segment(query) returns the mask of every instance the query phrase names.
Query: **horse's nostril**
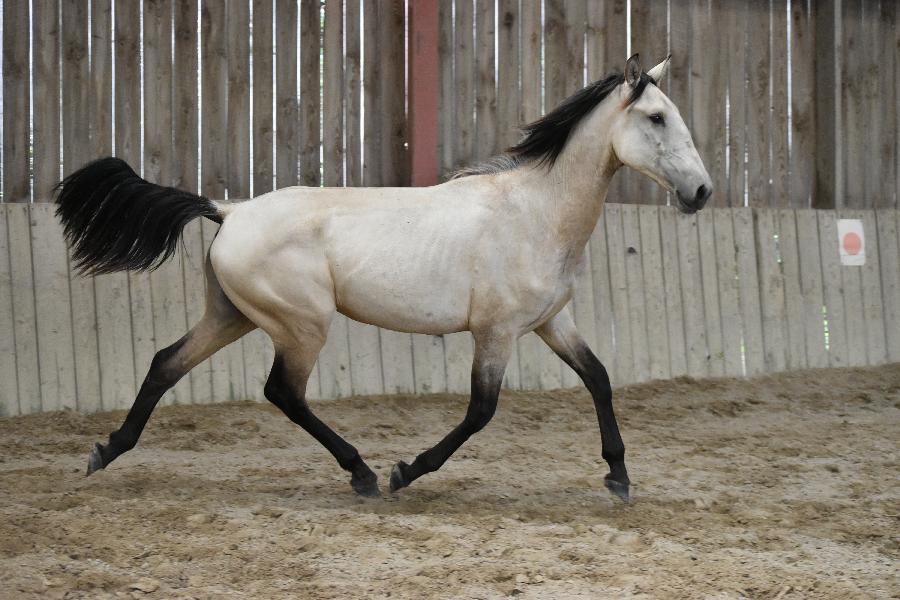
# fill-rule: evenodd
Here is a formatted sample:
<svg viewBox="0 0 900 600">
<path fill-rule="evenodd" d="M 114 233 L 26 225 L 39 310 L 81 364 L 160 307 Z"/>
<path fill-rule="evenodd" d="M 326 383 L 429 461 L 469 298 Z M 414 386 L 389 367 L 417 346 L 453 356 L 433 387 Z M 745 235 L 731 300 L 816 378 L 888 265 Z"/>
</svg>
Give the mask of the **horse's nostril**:
<svg viewBox="0 0 900 600">
<path fill-rule="evenodd" d="M 705 201 L 712 191 L 704 185 L 700 185 L 696 193 L 695 199 L 700 202 Z"/>
</svg>

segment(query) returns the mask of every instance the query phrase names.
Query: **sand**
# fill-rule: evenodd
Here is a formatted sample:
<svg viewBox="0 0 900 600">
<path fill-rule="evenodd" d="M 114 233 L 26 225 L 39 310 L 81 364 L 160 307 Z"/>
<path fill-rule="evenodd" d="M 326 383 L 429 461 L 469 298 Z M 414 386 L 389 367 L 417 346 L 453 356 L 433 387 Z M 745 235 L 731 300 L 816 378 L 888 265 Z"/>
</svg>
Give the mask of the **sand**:
<svg viewBox="0 0 900 600">
<path fill-rule="evenodd" d="M 531 393 L 503 392 L 496 419 L 457 453 L 444 468 L 396 494 L 369 501 L 353 496 L 347 477 L 321 447 L 270 406 L 253 403 L 164 407 L 155 413 L 138 447 L 89 479 L 83 477 L 88 451 L 122 420 L 123 412 L 83 416 L 64 412 L 0 420 L 0 597 L 7 598 L 660 598 L 888 598 L 900 596 L 900 523 L 900 364 L 874 368 L 806 371 L 752 379 L 675 380 L 631 386 L 615 391 L 632 482 L 632 501 L 626 505 L 603 489 L 598 429 L 589 395 L 581 389 Z M 398 458 L 409 460 L 449 430 L 463 415 L 466 399 L 454 394 L 419 397 L 370 397 L 314 403 L 314 410 L 357 446 L 379 476 L 386 492 L 389 468 Z"/>
</svg>

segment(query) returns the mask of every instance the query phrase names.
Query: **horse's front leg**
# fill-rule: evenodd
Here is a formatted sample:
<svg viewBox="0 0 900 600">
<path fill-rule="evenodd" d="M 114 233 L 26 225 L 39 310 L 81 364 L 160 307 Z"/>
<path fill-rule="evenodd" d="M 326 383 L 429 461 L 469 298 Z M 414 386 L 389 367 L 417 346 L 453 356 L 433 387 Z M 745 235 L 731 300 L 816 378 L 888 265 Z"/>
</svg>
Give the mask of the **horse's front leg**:
<svg viewBox="0 0 900 600">
<path fill-rule="evenodd" d="M 396 491 L 409 485 L 424 474 L 438 470 L 463 443 L 487 425 L 495 413 L 503 376 L 515 338 L 513 334 L 493 332 L 474 333 L 475 348 L 471 379 L 471 396 L 469 405 L 463 421 L 438 443 L 416 457 L 411 465 L 400 460 L 392 469 L 390 480 L 390 491 Z"/>
<path fill-rule="evenodd" d="M 625 451 L 613 409 L 611 387 L 607 371 L 590 349 L 578 332 L 568 308 L 565 308 L 535 331 L 550 348 L 578 374 L 591 394 L 593 398 L 601 432 L 602 455 L 610 467 L 610 473 L 605 476 L 605 485 L 613 493 L 624 500 L 628 501 L 630 482 L 624 460 Z"/>
</svg>

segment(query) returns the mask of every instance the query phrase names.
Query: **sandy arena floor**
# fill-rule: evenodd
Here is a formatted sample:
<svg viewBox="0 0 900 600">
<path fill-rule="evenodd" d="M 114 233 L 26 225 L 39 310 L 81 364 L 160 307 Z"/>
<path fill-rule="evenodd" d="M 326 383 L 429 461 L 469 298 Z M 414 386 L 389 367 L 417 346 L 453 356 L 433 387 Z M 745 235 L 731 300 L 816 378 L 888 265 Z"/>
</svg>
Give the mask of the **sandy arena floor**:
<svg viewBox="0 0 900 600">
<path fill-rule="evenodd" d="M 750 380 L 679 380 L 633 386 L 617 391 L 616 399 L 633 481 L 632 502 L 626 506 L 606 492 L 600 481 L 607 468 L 599 458 L 599 435 L 590 398 L 584 390 L 503 394 L 497 417 L 440 471 L 381 501 L 354 497 L 346 476 L 320 446 L 269 406 L 251 403 L 158 409 L 137 449 L 87 480 L 83 475 L 89 448 L 122 421 L 122 412 L 85 416 L 63 413 L 0 420 L 0 597 L 7 598 L 585 598 L 896 598 L 900 593 L 900 364 L 880 368 L 809 371 Z M 412 457 L 448 431 L 464 413 L 465 397 L 443 396 L 358 398 L 315 405 L 320 415 L 357 446 L 386 486 L 391 463 Z"/>
</svg>

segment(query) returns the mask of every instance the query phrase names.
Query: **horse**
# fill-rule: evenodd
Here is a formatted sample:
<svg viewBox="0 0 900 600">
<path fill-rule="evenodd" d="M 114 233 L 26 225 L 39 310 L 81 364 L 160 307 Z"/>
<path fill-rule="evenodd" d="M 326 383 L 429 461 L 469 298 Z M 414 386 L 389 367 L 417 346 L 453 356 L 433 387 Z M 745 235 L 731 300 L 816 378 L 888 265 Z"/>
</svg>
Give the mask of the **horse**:
<svg viewBox="0 0 900 600">
<path fill-rule="evenodd" d="M 576 330 L 569 304 L 577 271 L 602 210 L 612 176 L 625 164 L 668 189 L 682 212 L 701 210 L 712 192 L 712 184 L 677 108 L 658 86 L 668 69 L 669 57 L 645 73 L 636 54 L 619 70 L 581 89 L 536 121 L 523 127 L 522 140 L 494 160 L 462 170 L 443 184 L 417 188 L 354 188 L 290 187 L 232 204 L 147 182 L 122 160 L 110 157 L 91 162 L 59 182 L 56 194 L 57 211 L 76 266 L 85 274 L 154 269 L 173 254 L 186 223 L 201 216 L 221 225 L 205 259 L 206 313 L 182 338 L 156 353 L 123 425 L 89 453 L 87 476 L 104 468 L 135 445 L 161 396 L 203 359 L 259 327 L 271 338 L 276 354 L 263 391 L 267 399 L 326 448 L 349 475 L 352 489 L 361 496 L 381 497 L 378 479 L 354 446 L 316 417 L 305 398 L 306 385 L 336 311 L 363 323 L 397 331 L 439 335 L 469 330 L 474 340 L 470 399 L 464 418 L 446 436 L 409 463 L 399 460 L 389 472 L 391 493 L 440 468 L 466 440 L 487 426 L 495 412 L 504 371 L 516 339 L 533 330 L 579 376 L 592 396 L 601 434 L 601 455 L 610 467 L 603 480 L 610 493 L 628 501 L 630 484 L 607 371 Z"/>
</svg>

